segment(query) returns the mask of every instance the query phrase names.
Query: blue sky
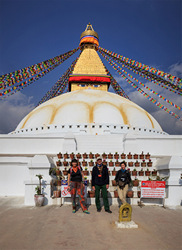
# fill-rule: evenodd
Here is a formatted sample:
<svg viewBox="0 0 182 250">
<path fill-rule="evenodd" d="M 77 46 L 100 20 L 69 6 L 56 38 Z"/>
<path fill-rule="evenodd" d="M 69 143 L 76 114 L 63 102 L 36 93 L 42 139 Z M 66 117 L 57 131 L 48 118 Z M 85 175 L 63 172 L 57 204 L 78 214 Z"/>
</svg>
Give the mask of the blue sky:
<svg viewBox="0 0 182 250">
<path fill-rule="evenodd" d="M 98 32 L 100 41 L 100 46 L 143 63 L 153 66 L 166 72 L 172 73 L 179 77 L 182 77 L 182 28 L 181 26 L 182 0 L 105 0 L 104 1 L 72 0 L 0 0 L 0 75 L 20 69 L 53 57 L 66 52 L 74 48 L 78 47 L 80 35 L 85 29 L 87 25 L 90 21 L 94 29 Z M 66 70 L 79 53 L 77 53 L 53 71 L 38 81 L 26 88 L 22 91 L 0 102 L 0 114 L 2 118 L 0 122 L 0 133 L 7 133 L 15 129 L 17 125 L 24 116 L 34 108 L 39 101 Z M 182 122 L 172 117 L 168 114 L 157 107 L 138 93 L 127 83 L 123 82 L 117 73 L 111 69 L 107 62 L 101 57 L 102 61 L 108 67 L 112 74 L 118 81 L 130 99 L 148 111 L 156 118 L 164 130 L 171 134 L 182 134 Z M 171 93 L 151 83 L 147 83 L 148 86 L 161 94 L 178 105 L 182 107 L 181 97 Z M 182 117 L 182 112 L 174 108 L 160 99 L 157 99 L 163 104 L 177 114 Z M 155 94 L 150 96 L 156 98 Z M 146 79 L 141 81 L 146 83 Z"/>
</svg>

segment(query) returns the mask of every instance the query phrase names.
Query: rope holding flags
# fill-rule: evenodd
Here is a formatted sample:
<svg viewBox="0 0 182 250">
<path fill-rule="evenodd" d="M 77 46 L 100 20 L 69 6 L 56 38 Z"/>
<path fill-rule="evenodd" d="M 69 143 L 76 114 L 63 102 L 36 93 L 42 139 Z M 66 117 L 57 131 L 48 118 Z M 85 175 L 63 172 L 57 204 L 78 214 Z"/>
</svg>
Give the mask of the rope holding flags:
<svg viewBox="0 0 182 250">
<path fill-rule="evenodd" d="M 126 98 L 126 99 L 130 99 L 129 98 L 126 94 L 125 92 L 120 86 L 114 78 L 106 67 L 104 64 L 104 68 L 105 67 L 107 73 L 110 77 L 111 81 L 111 85 L 113 88 L 116 94 L 117 94 Z"/>
<path fill-rule="evenodd" d="M 158 93 L 154 91 L 150 88 L 131 75 L 124 70 L 124 69 L 119 66 L 112 60 L 108 57 L 102 53 L 101 53 L 105 59 L 110 61 L 111 64 L 115 66 L 122 72 L 126 74 L 131 78 L 144 87 L 148 90 L 152 92 L 153 94 L 157 95 L 157 96 L 165 101 L 176 108 L 180 110 L 182 110 L 182 108 L 170 101 L 169 100 Z"/>
<path fill-rule="evenodd" d="M 108 57 L 103 53 L 100 54 L 109 62 L 109 63 L 119 74 L 120 75 L 134 88 L 146 98 L 149 100 L 161 109 L 162 109 L 169 114 L 170 114 L 181 121 L 182 121 L 181 117 L 178 115 L 174 113 L 174 112 L 167 108 L 159 102 L 146 93 L 141 89 L 127 77 L 122 72 L 121 74 L 121 70 L 116 67 L 111 61 L 112 60 L 108 60 Z"/>
<path fill-rule="evenodd" d="M 0 76 L 0 89 L 4 89 L 22 81 L 35 75 L 43 71 L 56 64 L 59 64 L 61 60 L 68 56 L 68 57 L 75 53 L 79 48 L 79 47 L 70 51 L 55 57 L 34 65 L 27 67 L 23 69 L 18 70 L 11 73 L 10 73 Z"/>
<path fill-rule="evenodd" d="M 182 93 L 179 92 L 171 88 L 166 86 L 167 85 L 163 85 L 163 84 L 156 81 L 155 81 L 154 77 L 151 77 L 151 78 L 147 75 L 143 74 L 142 72 L 138 71 L 137 70 L 132 68 L 127 65 L 122 64 L 122 67 L 124 67 L 128 69 L 138 75 L 144 78 L 145 79 L 150 81 L 156 85 L 160 86 L 161 87 L 170 91 L 171 92 L 175 93 L 179 95 L 182 95 Z M 115 58 L 113 58 L 114 62 L 115 60 L 116 62 L 121 64 L 121 62 Z"/>
<path fill-rule="evenodd" d="M 42 70 L 40 71 L 38 70 L 33 72 L 35 73 L 31 75 L 32 77 L 27 79 L 25 82 L 25 80 L 20 83 L 17 85 L 13 86 L 14 84 L 15 84 L 13 80 L 14 78 L 11 79 L 11 82 L 8 87 L 4 85 L 4 87 L 3 88 L 1 84 L 0 96 L 4 97 L 2 99 L 6 98 L 6 97 L 11 95 L 23 89 L 28 86 L 48 73 L 58 66 L 75 53 L 78 49 L 79 48 L 77 48 L 62 55 L 46 61 L 50 61 L 50 62 L 46 64 L 46 67 L 42 67 Z M 4 81 L 5 83 L 5 76 L 6 78 L 8 74 L 7 74 L 3 76 L 4 78 L 3 82 Z M 38 66 L 34 65 L 34 69 L 35 68 Z M 3 91 L 1 90 L 5 89 L 8 88 L 8 89 Z M 11 72 L 9 75 L 12 74 Z M 44 60 L 43 64 L 45 62 Z M 14 87 L 10 87 L 12 88 L 9 87 L 12 86 Z M 19 82 L 18 80 L 17 83 Z"/>
<path fill-rule="evenodd" d="M 71 65 L 67 70 L 54 85 L 45 95 L 40 101 L 37 106 L 48 100 L 53 98 L 63 93 L 66 87 L 67 85 L 68 87 L 68 82 L 70 74 L 71 74 L 78 59 L 78 57 L 77 56 L 76 60 L 73 61 Z"/>
<path fill-rule="evenodd" d="M 121 61 L 124 65 L 127 65 L 134 69 L 135 69 L 142 72 L 144 74 L 148 76 L 152 79 L 152 78 L 180 92 L 182 92 L 182 79 L 172 75 L 156 69 L 154 68 L 131 59 L 127 58 L 123 56 L 108 50 L 98 47 L 99 52 L 103 52 L 109 56 L 116 58 Z"/>
</svg>

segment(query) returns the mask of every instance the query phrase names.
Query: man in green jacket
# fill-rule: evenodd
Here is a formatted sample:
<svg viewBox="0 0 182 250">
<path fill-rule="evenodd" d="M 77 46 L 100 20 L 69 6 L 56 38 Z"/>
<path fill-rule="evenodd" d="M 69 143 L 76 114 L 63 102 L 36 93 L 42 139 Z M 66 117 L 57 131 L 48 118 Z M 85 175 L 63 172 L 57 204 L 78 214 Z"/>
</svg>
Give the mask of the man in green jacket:
<svg viewBox="0 0 182 250">
<path fill-rule="evenodd" d="M 97 158 L 96 166 L 93 167 L 92 176 L 92 188 L 95 192 L 95 200 L 98 213 L 99 212 L 101 211 L 100 198 L 100 190 L 102 190 L 103 200 L 104 204 L 105 212 L 112 213 L 112 212 L 109 207 L 109 204 L 107 194 L 107 190 L 109 187 L 109 176 L 107 166 L 103 165 L 101 156 Z"/>
</svg>

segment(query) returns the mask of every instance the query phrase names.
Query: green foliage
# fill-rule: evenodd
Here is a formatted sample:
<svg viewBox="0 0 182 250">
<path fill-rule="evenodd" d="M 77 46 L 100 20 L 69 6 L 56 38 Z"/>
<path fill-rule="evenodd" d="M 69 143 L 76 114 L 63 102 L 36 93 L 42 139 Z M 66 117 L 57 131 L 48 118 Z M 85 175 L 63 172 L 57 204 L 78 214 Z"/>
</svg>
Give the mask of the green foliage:
<svg viewBox="0 0 182 250">
<path fill-rule="evenodd" d="M 38 177 L 39 181 L 39 187 L 38 185 L 35 189 L 37 195 L 41 195 L 42 193 L 41 183 L 41 179 L 43 179 L 43 175 L 39 174 L 35 176 Z"/>
<path fill-rule="evenodd" d="M 148 177 L 148 180 L 151 181 L 167 181 L 169 177 L 169 176 L 164 177 L 156 176 L 154 177 L 150 178 L 152 177 Z"/>
<path fill-rule="evenodd" d="M 39 181 L 42 179 L 43 179 L 43 175 L 40 174 L 35 176 L 38 177 Z"/>
<path fill-rule="evenodd" d="M 37 195 L 41 195 L 41 190 L 39 186 L 36 186 L 35 190 Z"/>
</svg>

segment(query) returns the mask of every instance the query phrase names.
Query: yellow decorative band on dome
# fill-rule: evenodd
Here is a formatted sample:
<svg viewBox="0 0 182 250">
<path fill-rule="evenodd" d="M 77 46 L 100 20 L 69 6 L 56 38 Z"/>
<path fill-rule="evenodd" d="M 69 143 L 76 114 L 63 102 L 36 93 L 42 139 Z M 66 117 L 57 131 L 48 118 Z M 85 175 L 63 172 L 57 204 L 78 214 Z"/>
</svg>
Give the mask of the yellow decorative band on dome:
<svg viewBox="0 0 182 250">
<path fill-rule="evenodd" d="M 99 46 L 99 42 L 98 41 L 95 37 L 91 36 L 86 36 L 82 38 L 79 45 L 81 45 L 83 43 L 92 43 L 97 45 L 98 46 Z"/>
</svg>

